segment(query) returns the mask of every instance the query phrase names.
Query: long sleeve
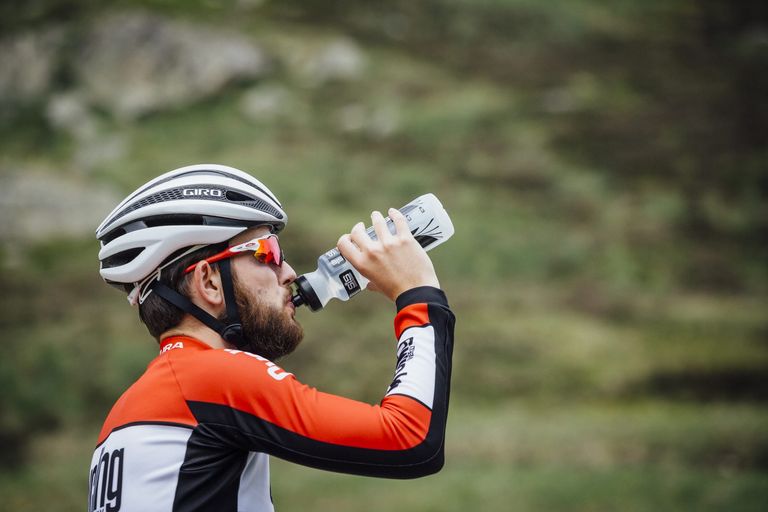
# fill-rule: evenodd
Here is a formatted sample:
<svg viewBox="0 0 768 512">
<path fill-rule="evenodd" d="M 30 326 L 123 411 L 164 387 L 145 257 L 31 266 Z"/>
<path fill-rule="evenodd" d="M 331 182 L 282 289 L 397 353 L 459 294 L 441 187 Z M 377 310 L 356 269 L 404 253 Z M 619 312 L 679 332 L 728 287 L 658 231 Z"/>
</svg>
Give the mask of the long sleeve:
<svg viewBox="0 0 768 512">
<path fill-rule="evenodd" d="M 202 375 L 177 375 L 182 392 L 191 411 L 199 425 L 189 442 L 192 449 L 196 441 L 201 444 L 200 455 L 208 452 L 203 448 L 213 442 L 223 442 L 235 448 L 246 446 L 251 450 L 264 452 L 298 463 L 323 469 L 356 474 L 396 478 L 412 478 L 436 472 L 442 467 L 445 430 L 448 407 L 454 319 L 442 291 L 427 286 L 408 291 L 398 298 L 395 332 L 398 339 L 394 377 L 384 398 L 378 405 L 371 405 L 318 391 L 302 383 L 267 360 L 244 352 L 224 351 L 204 368 L 191 366 L 192 373 L 219 374 L 219 384 L 213 385 Z M 184 463 L 189 470 L 206 461 L 190 457 Z"/>
</svg>

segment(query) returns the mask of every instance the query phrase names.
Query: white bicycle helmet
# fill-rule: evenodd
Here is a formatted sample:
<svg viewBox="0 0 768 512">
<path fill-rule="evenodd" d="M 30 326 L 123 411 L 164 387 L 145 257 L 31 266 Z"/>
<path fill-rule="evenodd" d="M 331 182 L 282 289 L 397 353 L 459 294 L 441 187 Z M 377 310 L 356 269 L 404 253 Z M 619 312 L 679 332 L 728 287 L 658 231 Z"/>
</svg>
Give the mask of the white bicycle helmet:
<svg viewBox="0 0 768 512">
<path fill-rule="evenodd" d="M 256 225 L 269 225 L 275 234 L 286 226 L 287 217 L 275 195 L 261 182 L 244 172 L 228 166 L 213 164 L 199 164 L 183 167 L 166 173 L 147 183 L 128 196 L 110 213 L 97 229 L 96 235 L 102 245 L 99 254 L 101 276 L 108 283 L 125 290 L 125 284 L 134 284 L 136 288 L 159 268 L 168 259 L 182 249 L 227 241 L 241 232 Z"/>
</svg>

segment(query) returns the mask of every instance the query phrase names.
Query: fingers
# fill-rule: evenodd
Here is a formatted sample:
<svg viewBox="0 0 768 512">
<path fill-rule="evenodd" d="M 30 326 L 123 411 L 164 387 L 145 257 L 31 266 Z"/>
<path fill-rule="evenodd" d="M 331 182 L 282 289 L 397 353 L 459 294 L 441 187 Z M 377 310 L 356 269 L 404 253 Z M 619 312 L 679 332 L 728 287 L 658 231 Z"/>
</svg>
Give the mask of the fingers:
<svg viewBox="0 0 768 512">
<path fill-rule="evenodd" d="M 396 229 L 396 235 L 402 235 L 406 233 L 410 233 L 406 218 L 400 211 L 394 208 L 389 208 L 388 213 L 390 218 L 394 222 Z"/>
<path fill-rule="evenodd" d="M 372 241 L 367 234 L 363 223 L 359 222 L 352 227 L 351 233 L 342 235 L 337 242 L 337 247 L 342 255 L 354 265 L 352 266 L 359 267 L 364 261 L 364 251 L 368 249 Z"/>
<path fill-rule="evenodd" d="M 370 238 L 367 234 L 363 222 L 358 222 L 352 229 L 350 233 L 351 240 L 357 247 L 359 251 L 364 252 L 367 248 L 372 242 Z"/>
<path fill-rule="evenodd" d="M 350 234 L 344 234 L 339 239 L 337 243 L 337 247 L 343 257 L 347 259 L 353 266 L 358 267 L 362 262 L 362 256 L 363 256 L 358 247 L 352 240 Z"/>
<path fill-rule="evenodd" d="M 371 216 L 372 224 L 377 240 L 371 239 L 362 222 L 355 224 L 349 234 L 342 236 L 338 241 L 337 246 L 342 254 L 354 264 L 358 261 L 362 261 L 363 255 L 379 254 L 389 246 L 393 247 L 397 245 L 396 239 L 412 238 L 404 214 L 391 207 L 388 211 L 397 231 L 393 235 L 389 228 L 387 221 L 379 211 L 372 211 Z M 346 257 L 351 254 L 351 258 Z"/>
<path fill-rule="evenodd" d="M 372 223 L 374 230 L 379 241 L 386 243 L 392 238 L 392 234 L 391 234 L 387 225 L 387 221 L 379 211 L 373 211 L 371 215 Z"/>
<path fill-rule="evenodd" d="M 420 286 L 431 286 L 440 287 L 430 259 L 411 233 L 405 216 L 397 210 L 391 208 L 388 212 L 396 230 L 393 236 L 385 219 L 379 211 L 372 212 L 371 217 L 376 240 L 370 238 L 362 222 L 356 224 L 349 233 L 339 238 L 337 246 L 342 256 L 348 260 L 360 273 L 370 281 L 369 286 L 372 290 L 378 290 L 393 301 L 403 291 Z"/>
</svg>

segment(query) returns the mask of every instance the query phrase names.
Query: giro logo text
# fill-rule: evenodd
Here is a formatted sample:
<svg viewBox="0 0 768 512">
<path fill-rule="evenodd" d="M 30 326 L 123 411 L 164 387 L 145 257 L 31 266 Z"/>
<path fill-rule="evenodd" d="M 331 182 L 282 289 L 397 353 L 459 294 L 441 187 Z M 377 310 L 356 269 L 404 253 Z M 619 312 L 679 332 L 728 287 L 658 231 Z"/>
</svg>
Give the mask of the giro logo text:
<svg viewBox="0 0 768 512">
<path fill-rule="evenodd" d="M 93 467 L 90 473 L 89 512 L 116 512 L 120 510 L 121 506 L 122 485 L 124 462 L 124 448 L 118 449 L 111 452 L 102 449 L 98 463 Z"/>
<path fill-rule="evenodd" d="M 182 192 L 183 196 L 222 197 L 224 196 L 224 192 L 219 189 L 191 188 L 193 189 L 183 189 Z"/>
</svg>

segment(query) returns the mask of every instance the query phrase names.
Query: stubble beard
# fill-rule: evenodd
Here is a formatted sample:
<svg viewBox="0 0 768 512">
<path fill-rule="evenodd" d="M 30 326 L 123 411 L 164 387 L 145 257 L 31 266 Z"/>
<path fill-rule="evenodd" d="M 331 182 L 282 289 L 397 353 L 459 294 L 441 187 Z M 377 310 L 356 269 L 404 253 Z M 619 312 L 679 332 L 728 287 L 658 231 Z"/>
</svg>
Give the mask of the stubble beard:
<svg viewBox="0 0 768 512">
<path fill-rule="evenodd" d="M 284 307 L 278 308 L 256 297 L 235 278 L 234 281 L 235 295 L 242 325 L 245 344 L 242 349 L 266 358 L 272 361 L 276 361 L 293 352 L 303 339 L 303 329 L 299 323 L 293 319 Z"/>
</svg>

